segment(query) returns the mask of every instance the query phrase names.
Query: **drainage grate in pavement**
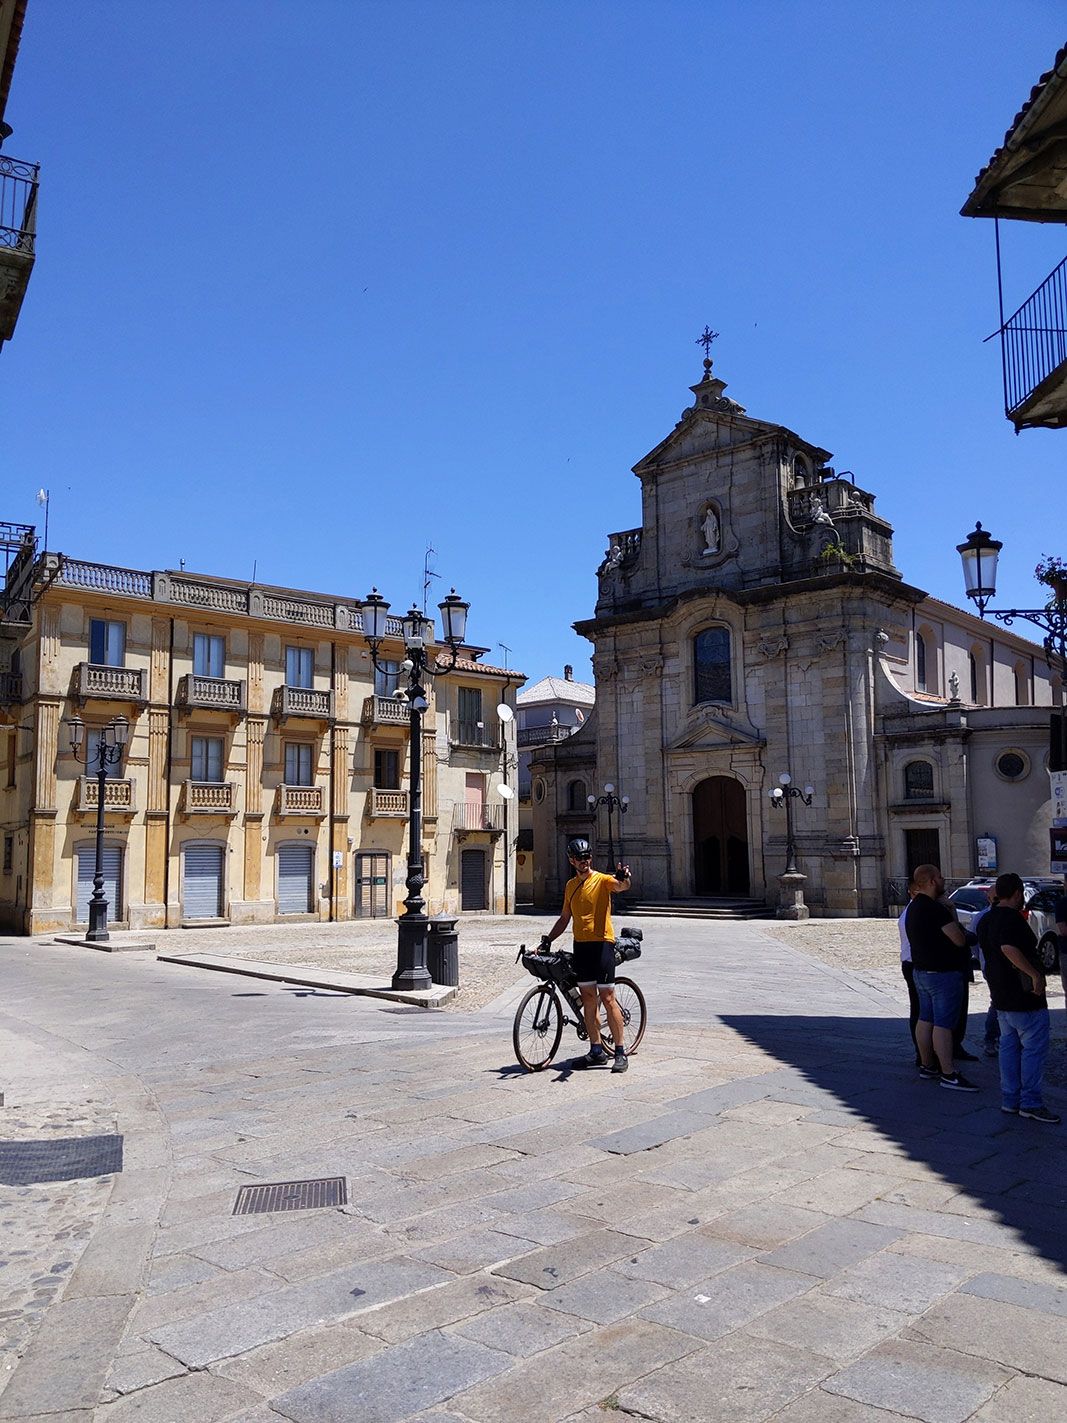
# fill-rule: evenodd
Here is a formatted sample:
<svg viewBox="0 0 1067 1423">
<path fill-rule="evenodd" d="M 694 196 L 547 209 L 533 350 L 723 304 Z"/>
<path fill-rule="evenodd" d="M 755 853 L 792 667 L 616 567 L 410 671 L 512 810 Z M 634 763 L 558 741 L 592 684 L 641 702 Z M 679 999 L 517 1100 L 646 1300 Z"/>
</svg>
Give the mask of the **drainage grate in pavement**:
<svg viewBox="0 0 1067 1423">
<path fill-rule="evenodd" d="M 336 1177 L 247 1186 L 239 1190 L 233 1211 L 234 1215 L 278 1212 L 340 1206 L 347 1204 L 346 1178 Z"/>
<path fill-rule="evenodd" d="M 123 1136 L 118 1134 L 73 1138 L 15 1141 L 0 1141 L 0 1185 L 16 1186 L 90 1178 L 121 1172 L 123 1165 Z"/>
</svg>

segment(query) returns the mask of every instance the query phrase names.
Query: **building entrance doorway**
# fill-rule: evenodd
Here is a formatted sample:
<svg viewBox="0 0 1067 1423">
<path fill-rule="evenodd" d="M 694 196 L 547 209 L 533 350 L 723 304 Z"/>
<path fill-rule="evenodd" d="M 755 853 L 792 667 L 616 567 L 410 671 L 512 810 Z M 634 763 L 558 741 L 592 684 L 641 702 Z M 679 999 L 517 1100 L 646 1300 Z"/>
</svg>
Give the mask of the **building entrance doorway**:
<svg viewBox="0 0 1067 1423">
<path fill-rule="evenodd" d="M 729 776 L 714 776 L 701 781 L 692 792 L 692 810 L 694 857 L 694 893 L 699 896 L 748 896 L 750 888 L 746 801 L 745 792 L 740 782 Z"/>
<path fill-rule="evenodd" d="M 918 866 L 931 863 L 939 868 L 941 863 L 939 833 L 937 828 L 905 829 L 905 856 L 907 873 L 909 878 Z"/>
<path fill-rule="evenodd" d="M 355 904 L 357 917 L 381 917 L 390 913 L 390 890 L 391 878 L 390 855 L 384 852 L 359 852 L 355 857 L 355 883 L 356 887 Z"/>
</svg>

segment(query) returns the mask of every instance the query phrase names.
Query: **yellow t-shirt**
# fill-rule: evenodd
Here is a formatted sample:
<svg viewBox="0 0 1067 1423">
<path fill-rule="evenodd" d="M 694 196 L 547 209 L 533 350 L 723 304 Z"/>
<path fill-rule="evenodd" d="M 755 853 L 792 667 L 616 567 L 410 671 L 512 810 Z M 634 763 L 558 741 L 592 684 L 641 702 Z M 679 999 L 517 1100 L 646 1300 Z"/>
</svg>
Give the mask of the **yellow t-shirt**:
<svg viewBox="0 0 1067 1423">
<path fill-rule="evenodd" d="M 614 941 L 614 934 L 610 913 L 613 876 L 593 871 L 583 880 L 576 876 L 569 880 L 565 888 L 564 911 L 570 910 L 572 917 L 573 938 L 576 943 Z"/>
</svg>

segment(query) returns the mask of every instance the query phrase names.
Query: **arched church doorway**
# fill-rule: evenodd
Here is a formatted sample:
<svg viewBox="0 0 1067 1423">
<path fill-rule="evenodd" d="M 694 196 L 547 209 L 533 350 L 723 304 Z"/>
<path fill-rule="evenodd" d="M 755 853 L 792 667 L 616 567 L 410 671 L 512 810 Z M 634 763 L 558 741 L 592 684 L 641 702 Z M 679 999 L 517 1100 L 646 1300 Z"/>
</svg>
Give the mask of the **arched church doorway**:
<svg viewBox="0 0 1067 1423">
<path fill-rule="evenodd" d="M 694 853 L 694 893 L 699 896 L 748 896 L 750 887 L 746 802 L 745 792 L 740 782 L 729 776 L 714 776 L 699 782 L 692 794 L 692 810 Z"/>
</svg>

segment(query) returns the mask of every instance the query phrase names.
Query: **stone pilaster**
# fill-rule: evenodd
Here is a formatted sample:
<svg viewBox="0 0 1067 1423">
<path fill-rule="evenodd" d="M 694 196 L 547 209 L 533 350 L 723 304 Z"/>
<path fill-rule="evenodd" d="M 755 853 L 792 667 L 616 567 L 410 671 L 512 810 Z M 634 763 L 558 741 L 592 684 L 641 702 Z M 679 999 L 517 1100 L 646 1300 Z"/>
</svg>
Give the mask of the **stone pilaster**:
<svg viewBox="0 0 1067 1423">
<path fill-rule="evenodd" d="M 262 785 L 264 740 L 266 721 L 265 717 L 249 715 L 246 720 L 246 754 L 243 895 L 246 904 L 254 904 L 261 899 L 263 871 L 263 843 L 262 839 L 263 805 Z M 252 697 L 252 677 L 253 657 L 250 649 L 249 662 L 249 696 Z M 262 660 L 259 664 L 259 704 L 262 705 Z M 262 656 L 262 637 L 254 634 L 250 641 L 259 643 L 260 660 Z"/>
<path fill-rule="evenodd" d="M 170 632 L 169 621 L 155 617 L 152 622 L 152 635 L 149 689 L 149 701 L 154 704 L 168 704 L 170 699 L 169 678 L 169 654 Z"/>
<path fill-rule="evenodd" d="M 251 633 L 248 640 L 247 691 L 248 709 L 249 713 L 263 713 L 266 709 L 264 703 L 263 661 L 264 655 L 264 636 L 260 633 Z"/>
</svg>

